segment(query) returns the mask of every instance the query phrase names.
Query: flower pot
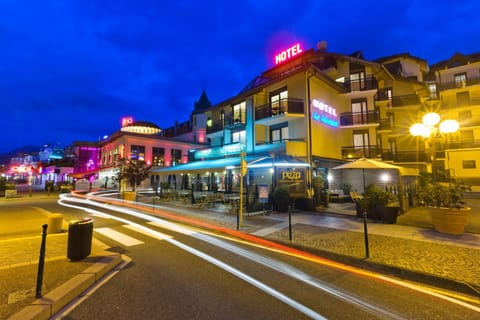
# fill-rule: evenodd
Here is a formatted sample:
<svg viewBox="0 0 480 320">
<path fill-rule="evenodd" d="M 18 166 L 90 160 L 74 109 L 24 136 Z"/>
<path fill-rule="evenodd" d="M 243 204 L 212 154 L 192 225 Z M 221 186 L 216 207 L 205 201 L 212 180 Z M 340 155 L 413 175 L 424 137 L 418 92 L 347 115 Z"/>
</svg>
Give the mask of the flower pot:
<svg viewBox="0 0 480 320">
<path fill-rule="evenodd" d="M 395 224 L 397 220 L 398 213 L 400 209 L 399 207 L 393 206 L 384 206 L 378 211 L 380 211 L 380 215 L 382 222 L 389 224 Z"/>
<path fill-rule="evenodd" d="M 465 226 L 468 222 L 469 215 L 472 208 L 466 207 L 460 209 L 454 208 L 438 208 L 430 207 L 429 210 L 431 214 L 432 222 L 434 226 L 436 231 L 443 233 L 455 235 L 460 235 L 464 233 Z"/>
<path fill-rule="evenodd" d="M 136 192 L 134 191 L 124 191 L 123 194 L 123 199 L 125 200 L 132 201 L 136 201 Z"/>
</svg>

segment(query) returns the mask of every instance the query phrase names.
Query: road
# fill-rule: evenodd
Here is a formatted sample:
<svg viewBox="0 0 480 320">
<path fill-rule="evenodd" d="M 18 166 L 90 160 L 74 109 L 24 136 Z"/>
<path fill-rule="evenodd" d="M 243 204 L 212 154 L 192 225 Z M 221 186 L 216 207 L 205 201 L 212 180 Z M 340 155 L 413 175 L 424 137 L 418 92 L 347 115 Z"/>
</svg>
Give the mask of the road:
<svg viewBox="0 0 480 320">
<path fill-rule="evenodd" d="M 123 213 L 98 207 L 96 212 L 89 211 L 95 218 L 95 237 L 109 246 L 110 250 L 121 252 L 132 260 L 127 266 L 73 307 L 64 311 L 58 318 L 71 319 L 304 319 L 477 319 L 479 314 L 476 310 L 408 284 L 373 274 L 363 274 L 361 270 L 339 267 L 327 263 L 322 260 L 309 259 L 286 252 L 279 252 L 215 234 L 202 232 L 186 226 L 176 225 L 154 217 L 132 216 L 135 212 Z M 58 208 L 56 203 L 41 202 L 37 204 L 53 212 L 62 210 L 66 218 L 76 218 L 85 214 L 74 208 Z M 92 206 L 76 203 L 85 207 Z"/>
</svg>

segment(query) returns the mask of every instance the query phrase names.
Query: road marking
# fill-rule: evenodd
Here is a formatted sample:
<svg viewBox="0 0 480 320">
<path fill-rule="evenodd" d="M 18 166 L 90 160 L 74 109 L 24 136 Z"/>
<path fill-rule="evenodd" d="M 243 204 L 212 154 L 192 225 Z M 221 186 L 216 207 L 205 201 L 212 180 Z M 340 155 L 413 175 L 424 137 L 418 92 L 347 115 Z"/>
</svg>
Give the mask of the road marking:
<svg viewBox="0 0 480 320">
<path fill-rule="evenodd" d="M 198 231 L 195 231 L 171 222 L 167 221 L 155 221 L 153 222 L 148 222 L 148 224 L 154 226 L 162 228 L 166 228 L 172 231 L 180 233 L 187 235 L 192 235 L 198 233 Z"/>
<path fill-rule="evenodd" d="M 132 246 L 137 245 L 145 243 L 135 238 L 134 238 L 122 233 L 116 231 L 110 228 L 95 228 L 94 231 L 99 233 L 114 240 L 115 241 L 125 246 Z"/>
<path fill-rule="evenodd" d="M 163 240 L 167 239 L 172 238 L 172 236 L 153 230 L 146 228 L 142 226 L 134 225 L 124 225 L 122 226 L 129 229 L 140 233 L 156 239 Z"/>
</svg>

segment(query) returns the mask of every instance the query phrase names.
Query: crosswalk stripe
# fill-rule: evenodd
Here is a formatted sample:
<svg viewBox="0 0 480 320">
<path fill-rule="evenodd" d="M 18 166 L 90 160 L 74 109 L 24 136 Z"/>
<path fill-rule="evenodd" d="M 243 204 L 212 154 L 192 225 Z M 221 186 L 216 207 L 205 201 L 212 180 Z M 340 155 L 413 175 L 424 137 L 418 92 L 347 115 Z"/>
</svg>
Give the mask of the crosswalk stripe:
<svg viewBox="0 0 480 320">
<path fill-rule="evenodd" d="M 118 232 L 110 228 L 94 228 L 95 232 L 97 232 L 118 242 L 126 246 L 132 246 L 137 245 L 145 243 L 143 242 L 120 232 Z"/>
<path fill-rule="evenodd" d="M 161 240 L 172 238 L 172 236 L 156 231 L 146 228 L 137 226 L 135 225 L 123 225 L 123 227 L 124 227 L 151 237 Z"/>
<path fill-rule="evenodd" d="M 187 235 L 197 234 L 196 233 L 198 232 L 187 228 L 180 226 L 177 225 L 168 221 L 157 222 L 153 221 L 155 222 L 148 222 L 148 224 L 154 226 L 164 228 L 166 228 L 173 231 Z"/>
</svg>

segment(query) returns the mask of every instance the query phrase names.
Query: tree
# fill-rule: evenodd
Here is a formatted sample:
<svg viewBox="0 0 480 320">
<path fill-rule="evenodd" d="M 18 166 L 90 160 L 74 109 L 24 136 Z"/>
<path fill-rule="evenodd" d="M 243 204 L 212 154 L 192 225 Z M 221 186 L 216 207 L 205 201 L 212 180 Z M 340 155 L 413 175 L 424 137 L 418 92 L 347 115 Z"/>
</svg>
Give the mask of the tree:
<svg viewBox="0 0 480 320">
<path fill-rule="evenodd" d="M 149 171 L 152 166 L 147 166 L 144 161 L 140 161 L 131 159 L 119 159 L 120 165 L 120 169 L 115 180 L 121 181 L 125 181 L 132 189 L 133 192 L 137 186 L 140 186 L 141 182 L 145 180 L 149 175 Z"/>
</svg>

